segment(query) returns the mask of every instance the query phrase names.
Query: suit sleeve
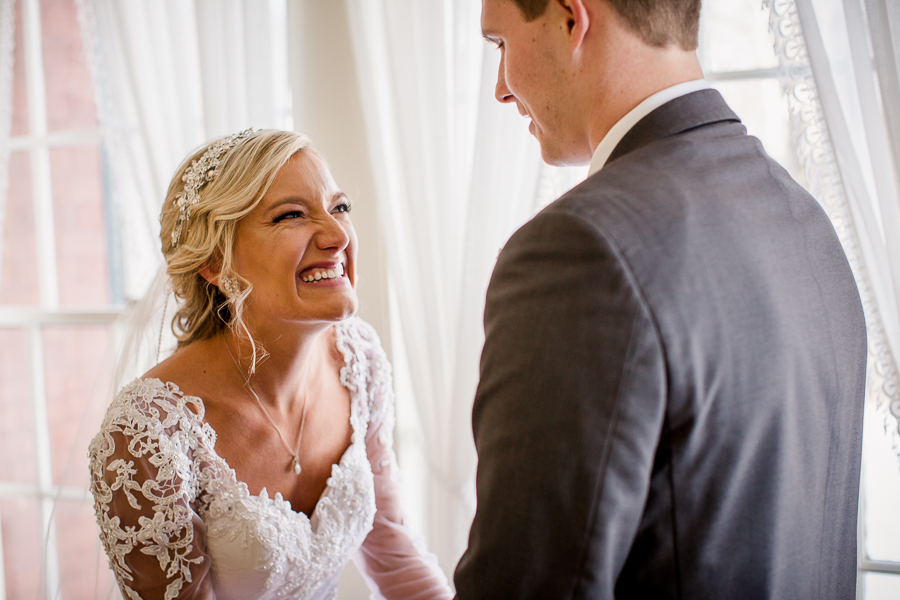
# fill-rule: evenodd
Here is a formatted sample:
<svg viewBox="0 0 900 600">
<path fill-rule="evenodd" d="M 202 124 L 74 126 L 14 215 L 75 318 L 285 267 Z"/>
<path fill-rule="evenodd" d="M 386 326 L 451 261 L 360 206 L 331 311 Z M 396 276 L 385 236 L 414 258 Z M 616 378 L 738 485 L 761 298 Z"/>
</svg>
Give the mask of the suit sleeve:
<svg viewBox="0 0 900 600">
<path fill-rule="evenodd" d="M 485 315 L 486 339 L 481 362 L 481 374 L 473 410 L 473 429 L 478 456 L 477 507 L 467 549 L 456 570 L 455 583 L 459 600 L 511 598 L 613 598 L 616 579 L 628 554 L 643 511 L 665 412 L 666 380 L 663 351 L 654 323 L 625 260 L 599 228 L 580 216 L 547 209 L 515 234 L 502 252 L 488 290 Z"/>
</svg>

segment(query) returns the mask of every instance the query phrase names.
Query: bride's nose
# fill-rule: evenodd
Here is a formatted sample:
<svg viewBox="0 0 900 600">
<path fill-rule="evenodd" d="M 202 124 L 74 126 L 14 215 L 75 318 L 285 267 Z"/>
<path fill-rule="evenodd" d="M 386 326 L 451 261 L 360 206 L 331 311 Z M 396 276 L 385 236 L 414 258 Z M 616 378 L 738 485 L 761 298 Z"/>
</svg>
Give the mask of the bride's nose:
<svg viewBox="0 0 900 600">
<path fill-rule="evenodd" d="M 333 215 L 330 214 L 320 222 L 319 228 L 315 236 L 315 242 L 318 248 L 324 250 L 333 250 L 337 252 L 343 251 L 349 244 L 350 237 L 343 224 Z"/>
</svg>

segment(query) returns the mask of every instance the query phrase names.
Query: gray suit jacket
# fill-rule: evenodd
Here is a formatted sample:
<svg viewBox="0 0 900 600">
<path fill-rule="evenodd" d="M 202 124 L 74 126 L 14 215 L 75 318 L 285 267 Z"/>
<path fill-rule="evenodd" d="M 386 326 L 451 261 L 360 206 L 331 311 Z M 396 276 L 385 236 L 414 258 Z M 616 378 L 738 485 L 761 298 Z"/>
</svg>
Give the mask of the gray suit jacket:
<svg viewBox="0 0 900 600">
<path fill-rule="evenodd" d="M 703 90 L 667 103 L 639 122 L 618 145 L 606 167 L 545 209 L 512 237 L 498 259 L 488 292 L 485 316 L 486 339 L 472 421 L 478 454 L 477 513 L 455 579 L 459 600 L 514 598 L 853 599 L 856 580 L 856 530 L 866 349 L 865 321 L 853 276 L 832 226 L 820 206 L 771 159 L 714 90 Z"/>
</svg>

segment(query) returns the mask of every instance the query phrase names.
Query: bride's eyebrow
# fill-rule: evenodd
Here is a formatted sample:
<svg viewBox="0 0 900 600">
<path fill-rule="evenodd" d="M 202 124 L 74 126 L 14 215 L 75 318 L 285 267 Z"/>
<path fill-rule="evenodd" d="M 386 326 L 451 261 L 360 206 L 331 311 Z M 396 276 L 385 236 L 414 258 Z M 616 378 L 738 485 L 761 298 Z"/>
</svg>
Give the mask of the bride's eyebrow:
<svg viewBox="0 0 900 600">
<path fill-rule="evenodd" d="M 306 207 L 309 205 L 308 201 L 304 198 L 296 196 L 290 196 L 278 200 L 268 207 L 266 211 L 271 211 L 288 204 L 298 205 Z"/>
</svg>

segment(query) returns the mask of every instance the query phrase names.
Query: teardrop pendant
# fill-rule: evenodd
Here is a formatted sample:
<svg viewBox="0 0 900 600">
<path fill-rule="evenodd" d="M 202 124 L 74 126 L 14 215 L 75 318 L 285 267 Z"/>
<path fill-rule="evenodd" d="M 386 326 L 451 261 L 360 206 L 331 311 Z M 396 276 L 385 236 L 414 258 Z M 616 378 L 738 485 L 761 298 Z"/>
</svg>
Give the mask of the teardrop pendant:
<svg viewBox="0 0 900 600">
<path fill-rule="evenodd" d="M 295 475 L 300 475 L 302 470 L 298 457 L 295 455 L 293 458 L 293 471 Z"/>
</svg>

